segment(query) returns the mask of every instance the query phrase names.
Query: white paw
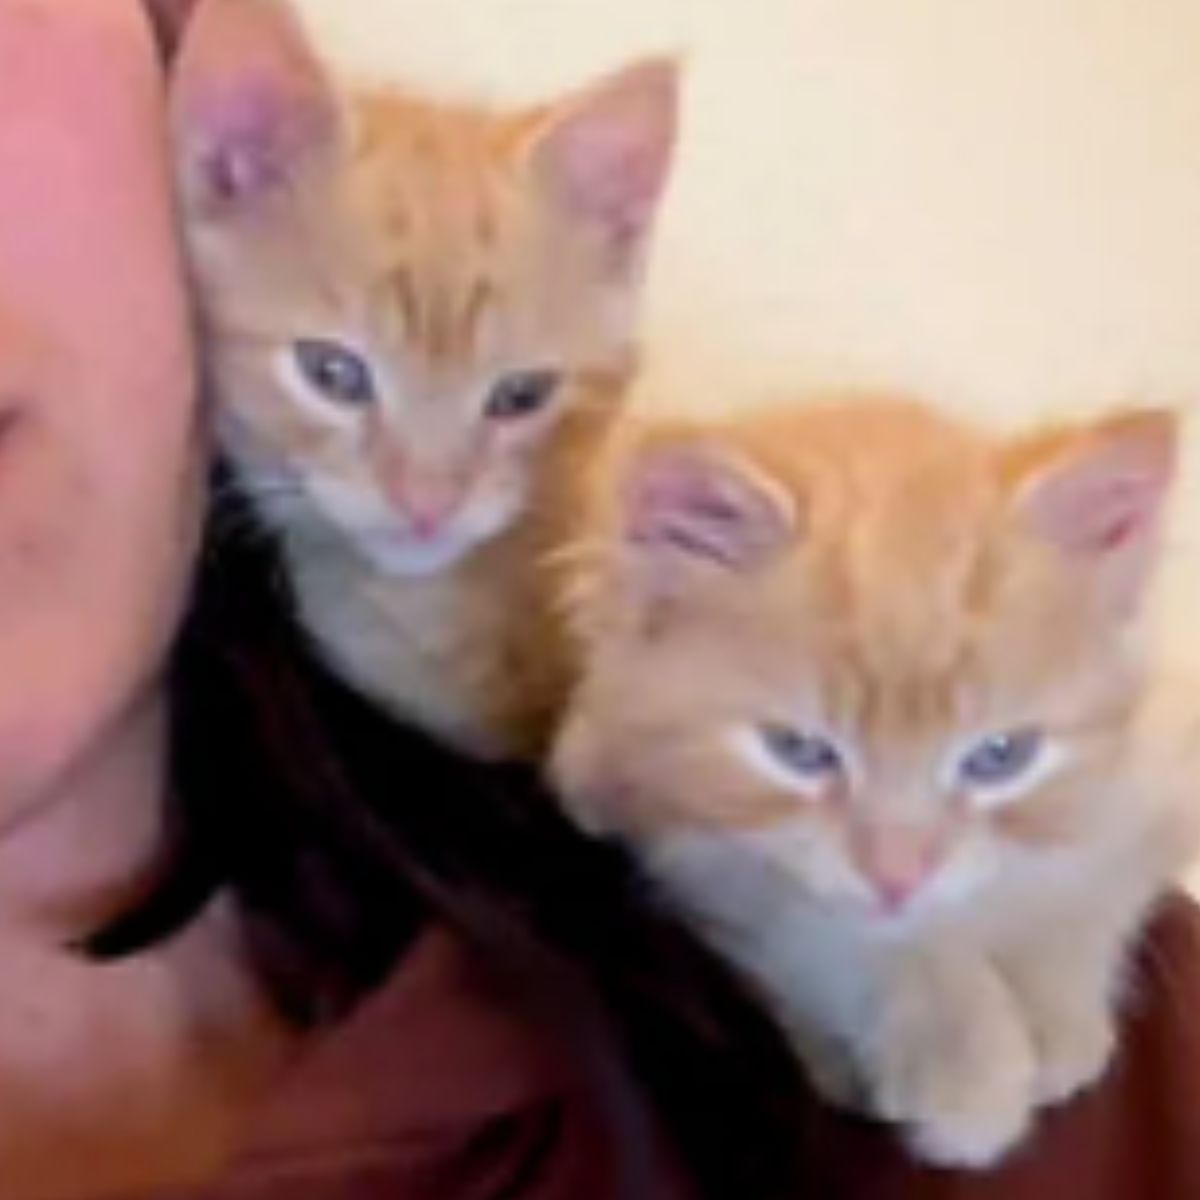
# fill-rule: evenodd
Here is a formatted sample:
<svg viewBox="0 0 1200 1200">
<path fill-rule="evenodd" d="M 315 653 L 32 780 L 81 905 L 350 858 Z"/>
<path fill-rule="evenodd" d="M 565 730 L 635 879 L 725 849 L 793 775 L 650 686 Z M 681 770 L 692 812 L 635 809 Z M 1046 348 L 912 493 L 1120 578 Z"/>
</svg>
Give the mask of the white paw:
<svg viewBox="0 0 1200 1200">
<path fill-rule="evenodd" d="M 1031 1054 L 1004 1056 L 1000 1050 L 990 1062 L 982 1063 L 974 1056 L 962 1056 L 948 1043 L 927 1043 L 892 1054 L 878 1081 L 876 1103 L 880 1116 L 906 1128 L 906 1140 L 920 1158 L 936 1165 L 948 1167 L 985 1168 L 996 1163 L 1021 1140 L 1030 1126 L 1034 1105 L 1034 1068 Z"/>
<path fill-rule="evenodd" d="M 903 1127 L 905 1139 L 918 1157 L 939 1166 L 978 1169 L 992 1166 L 1019 1142 L 1030 1128 L 1036 1105 L 1036 1063 L 1033 1044 L 1009 996 L 994 978 L 979 975 L 951 993 L 940 990 L 911 993 L 886 1016 L 872 1064 L 875 1107 L 880 1116 Z"/>
<path fill-rule="evenodd" d="M 1033 1024 L 1038 1060 L 1036 1089 L 1039 1104 L 1055 1104 L 1065 1102 L 1098 1081 L 1108 1068 L 1116 1047 L 1116 1036 L 1112 1020 L 1104 1010 L 1078 1010 L 1038 1014 Z"/>
<path fill-rule="evenodd" d="M 925 1119 L 910 1126 L 904 1139 L 915 1156 L 931 1165 L 951 1169 L 986 1170 L 996 1165 L 1023 1140 L 1030 1126 L 1030 1106 L 1007 1106 L 986 1113 L 982 1108 L 961 1109 Z"/>
</svg>

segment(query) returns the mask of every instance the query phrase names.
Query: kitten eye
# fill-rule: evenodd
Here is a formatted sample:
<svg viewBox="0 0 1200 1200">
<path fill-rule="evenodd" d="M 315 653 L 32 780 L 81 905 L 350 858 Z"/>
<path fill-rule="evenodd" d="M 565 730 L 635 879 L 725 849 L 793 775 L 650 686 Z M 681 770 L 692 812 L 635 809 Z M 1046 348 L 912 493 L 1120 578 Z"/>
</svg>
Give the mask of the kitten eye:
<svg viewBox="0 0 1200 1200">
<path fill-rule="evenodd" d="M 514 421 L 533 414 L 545 408 L 554 397 L 561 383 L 561 376 L 558 372 L 543 370 L 539 371 L 516 372 L 503 377 L 495 384 L 488 396 L 485 406 L 486 415 L 494 421 Z"/>
<path fill-rule="evenodd" d="M 841 771 L 843 764 L 841 753 L 827 738 L 783 726 L 767 726 L 760 731 L 763 743 L 773 758 L 794 775 L 808 779 L 817 779 L 833 775 Z"/>
<path fill-rule="evenodd" d="M 961 781 L 969 786 L 979 788 L 993 788 L 1012 783 L 1030 771 L 1038 763 L 1044 744 L 1044 737 L 1039 730 L 1030 728 L 1016 730 L 990 736 L 975 744 L 960 760 L 958 774 Z"/>
<path fill-rule="evenodd" d="M 376 399 L 375 385 L 371 369 L 363 356 L 339 343 L 316 339 L 303 339 L 295 343 L 293 349 L 297 366 L 306 382 L 324 397 L 338 404 L 348 406 L 362 406 L 372 403 Z"/>
</svg>

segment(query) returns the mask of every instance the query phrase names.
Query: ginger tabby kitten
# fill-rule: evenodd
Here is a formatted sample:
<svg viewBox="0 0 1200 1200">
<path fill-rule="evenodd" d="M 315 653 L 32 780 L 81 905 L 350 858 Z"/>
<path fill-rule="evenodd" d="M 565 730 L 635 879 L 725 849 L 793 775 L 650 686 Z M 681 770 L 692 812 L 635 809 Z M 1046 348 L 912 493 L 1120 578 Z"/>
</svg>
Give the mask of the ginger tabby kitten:
<svg viewBox="0 0 1200 1200">
<path fill-rule="evenodd" d="M 224 449 L 261 518 L 281 535 L 303 622 L 334 666 L 365 691 L 441 734 L 480 752 L 534 752 L 562 693 L 562 668 L 546 644 L 539 550 L 561 515 L 560 484 L 613 418 L 634 365 L 637 306 L 650 232 L 670 172 L 677 118 L 676 70 L 669 61 L 646 60 L 558 101 L 514 112 L 441 104 L 389 90 L 340 95 L 283 4 L 247 3 L 223 64 L 179 65 L 173 100 L 182 210 L 198 288 L 207 359 Z"/>
<path fill-rule="evenodd" d="M 1187 789 L 1185 745 L 1162 738 L 1136 622 L 1174 469 L 1176 426 L 1167 413 L 1140 410 L 1011 440 L 990 437 L 913 404 L 861 401 L 752 412 L 709 425 L 659 424 L 628 435 L 600 477 L 586 533 L 568 567 L 570 606 L 583 669 L 555 756 L 556 775 L 575 817 L 588 829 L 625 836 L 699 928 L 758 981 L 825 1092 L 901 1125 L 916 1153 L 939 1164 L 985 1166 L 1022 1139 L 1038 1106 L 1063 1101 L 1098 1078 L 1109 1063 L 1126 953 L 1151 905 L 1189 855 L 1179 801 Z"/>
</svg>

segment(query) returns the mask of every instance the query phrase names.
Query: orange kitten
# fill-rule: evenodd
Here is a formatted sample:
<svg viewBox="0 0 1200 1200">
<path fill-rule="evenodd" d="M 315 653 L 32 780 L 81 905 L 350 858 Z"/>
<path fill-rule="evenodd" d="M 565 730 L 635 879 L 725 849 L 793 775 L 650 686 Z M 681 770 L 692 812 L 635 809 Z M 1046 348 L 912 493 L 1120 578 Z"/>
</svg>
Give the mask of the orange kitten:
<svg viewBox="0 0 1200 1200">
<path fill-rule="evenodd" d="M 386 90 L 339 97 L 283 5 L 242 4 L 240 31 L 219 53 L 180 65 L 173 100 L 182 202 L 225 451 L 264 519 L 282 535 L 304 622 L 333 663 L 358 685 L 442 733 L 482 750 L 531 745 L 560 692 L 558 663 L 542 647 L 541 590 L 531 578 L 544 532 L 527 519 L 536 508 L 554 521 L 559 479 L 609 423 L 634 365 L 637 306 L 648 239 L 670 169 L 676 126 L 676 71 L 667 61 L 645 61 L 554 103 L 512 113 L 429 102 Z"/>
<path fill-rule="evenodd" d="M 989 1165 L 1023 1136 L 1038 1105 L 1061 1101 L 1098 1078 L 1110 1059 L 1122 960 L 1139 925 L 1187 852 L 1176 831 L 1183 782 L 1160 770 L 1147 730 L 1146 654 L 1134 632 L 1175 456 L 1175 422 L 1165 413 L 1143 410 L 1016 440 L 993 439 L 913 404 L 855 400 L 830 406 L 753 412 L 714 425 L 661 425 L 633 435 L 601 482 L 588 534 L 571 569 L 571 607 L 584 667 L 555 757 L 557 776 L 581 824 L 624 835 L 707 934 L 760 981 L 824 1090 L 903 1125 L 915 1150 L 937 1163 Z"/>
</svg>

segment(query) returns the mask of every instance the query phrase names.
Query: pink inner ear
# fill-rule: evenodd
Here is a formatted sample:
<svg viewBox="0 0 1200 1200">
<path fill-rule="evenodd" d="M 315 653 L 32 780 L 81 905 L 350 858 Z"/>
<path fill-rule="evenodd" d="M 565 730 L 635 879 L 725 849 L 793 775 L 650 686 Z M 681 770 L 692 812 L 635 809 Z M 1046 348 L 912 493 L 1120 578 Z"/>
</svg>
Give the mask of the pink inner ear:
<svg viewBox="0 0 1200 1200">
<path fill-rule="evenodd" d="M 555 118 L 536 151 L 536 158 L 553 192 L 571 213 L 599 224 L 611 240 L 624 244 L 640 236 L 651 222 L 666 185 L 674 150 L 677 120 L 677 71 L 672 63 L 655 60 L 632 67 L 598 86 Z"/>
<path fill-rule="evenodd" d="M 699 453 L 672 452 L 643 463 L 630 488 L 626 534 L 629 543 L 646 554 L 703 561 L 733 570 L 751 568 L 769 558 L 792 534 L 792 522 L 784 502 L 765 481 L 760 482 L 733 463 Z"/>
<path fill-rule="evenodd" d="M 300 151 L 285 97 L 275 94 L 269 80 L 244 82 L 241 87 L 215 99 L 209 111 L 200 118 L 208 128 L 195 164 L 201 186 L 214 204 L 233 205 L 260 198 L 282 186 L 288 179 L 295 158 Z"/>
<path fill-rule="evenodd" d="M 1174 472 L 1175 446 L 1173 423 L 1165 415 L 1160 421 L 1151 416 L 1123 422 L 1103 431 L 1092 446 L 1086 445 L 1034 483 L 1026 499 L 1027 510 L 1037 532 L 1064 550 L 1081 556 L 1104 557 L 1149 537 L 1156 528 Z"/>
<path fill-rule="evenodd" d="M 1151 525 L 1158 511 L 1162 493 L 1152 481 L 1135 478 L 1100 481 L 1091 490 L 1049 486 L 1037 505 L 1044 534 L 1066 549 L 1083 554 L 1103 554 L 1120 548 L 1135 539 Z"/>
<path fill-rule="evenodd" d="M 209 0 L 195 19 L 174 84 L 175 123 L 189 198 L 205 207 L 228 208 L 255 202 L 289 182 L 315 148 L 328 141 L 337 123 L 336 102 L 295 21 L 284 7 L 272 2 L 236 3 L 231 0 Z"/>
</svg>

